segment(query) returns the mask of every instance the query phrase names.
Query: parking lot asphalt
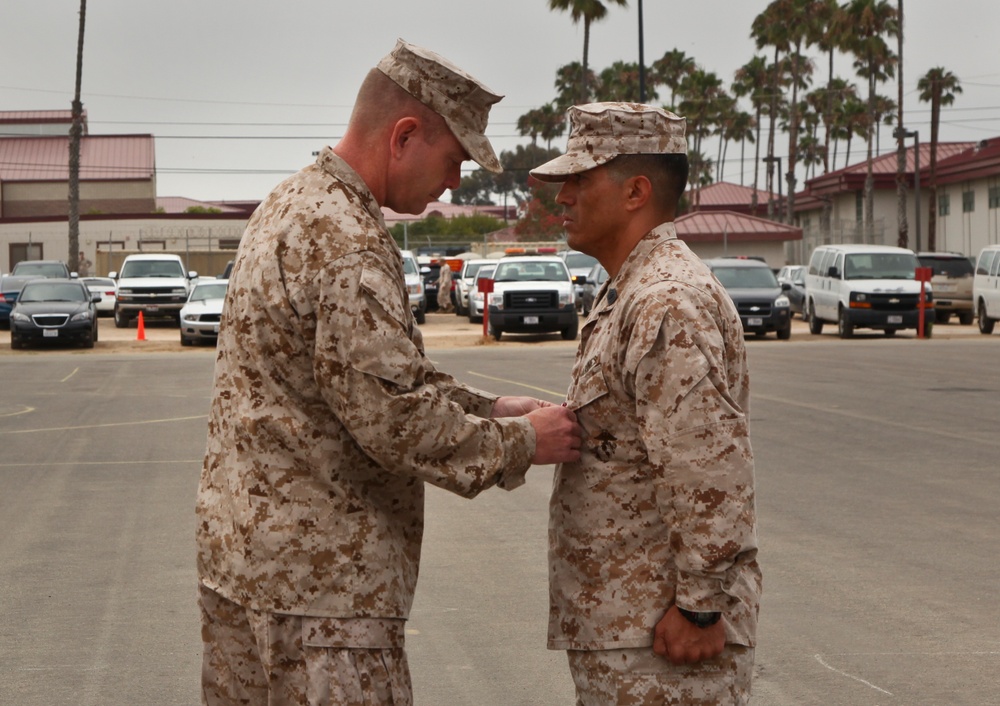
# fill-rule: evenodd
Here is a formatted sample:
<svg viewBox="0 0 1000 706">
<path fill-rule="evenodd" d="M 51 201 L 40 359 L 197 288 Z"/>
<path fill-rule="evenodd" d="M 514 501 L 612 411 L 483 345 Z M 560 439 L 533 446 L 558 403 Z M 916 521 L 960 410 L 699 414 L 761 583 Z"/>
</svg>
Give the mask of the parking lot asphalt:
<svg viewBox="0 0 1000 706">
<path fill-rule="evenodd" d="M 33 351 L 59 351 L 119 353 L 181 352 L 204 351 L 206 346 L 181 347 L 177 325 L 169 321 L 154 319 L 144 323 L 144 340 L 139 340 L 139 332 L 135 322 L 127 329 L 117 329 L 111 318 L 102 318 L 100 322 L 99 339 L 94 349 L 81 349 L 55 345 L 26 351 L 11 351 L 8 331 L 0 332 L 0 355 L 29 355 Z M 576 348 L 578 341 L 563 341 L 558 333 L 533 335 L 507 335 L 499 342 L 484 336 L 483 325 L 470 323 L 468 318 L 444 313 L 427 313 L 425 324 L 419 327 L 427 350 L 445 349 L 489 345 L 498 345 L 506 347 L 527 346 L 559 346 Z M 748 336 L 747 341 L 769 342 L 778 345 L 792 343 L 838 340 L 835 325 L 827 325 L 823 334 L 817 335 L 811 334 L 807 323 L 795 317 L 792 322 L 792 335 L 789 341 L 777 341 L 774 334 L 760 338 Z M 948 340 L 968 337 L 985 338 L 975 325 L 963 326 L 954 320 L 948 324 L 935 324 L 931 340 Z M 882 332 L 859 330 L 853 335 L 856 340 L 885 338 Z M 915 331 L 902 331 L 895 337 L 901 340 L 918 338 Z M 993 337 L 1000 339 L 1000 332 Z"/>
</svg>

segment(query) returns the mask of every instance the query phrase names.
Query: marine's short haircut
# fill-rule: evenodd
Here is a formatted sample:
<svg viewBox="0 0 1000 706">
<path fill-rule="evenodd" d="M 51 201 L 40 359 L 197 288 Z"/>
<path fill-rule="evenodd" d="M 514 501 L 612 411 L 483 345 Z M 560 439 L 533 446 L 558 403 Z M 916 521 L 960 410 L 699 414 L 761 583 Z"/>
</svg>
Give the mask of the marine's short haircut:
<svg viewBox="0 0 1000 706">
<path fill-rule="evenodd" d="M 373 68 L 368 73 L 359 90 L 356 102 L 349 121 L 352 126 L 370 127 L 396 121 L 407 116 L 416 117 L 424 124 L 426 141 L 432 143 L 448 130 L 447 124 L 440 115 L 411 95 L 382 72 Z"/>
<path fill-rule="evenodd" d="M 668 154 L 625 154 L 617 156 L 605 165 L 614 179 L 619 182 L 632 177 L 642 175 L 648 178 L 652 186 L 654 199 L 662 207 L 674 212 L 686 187 L 689 174 L 689 162 L 686 154 L 666 153 Z"/>
</svg>

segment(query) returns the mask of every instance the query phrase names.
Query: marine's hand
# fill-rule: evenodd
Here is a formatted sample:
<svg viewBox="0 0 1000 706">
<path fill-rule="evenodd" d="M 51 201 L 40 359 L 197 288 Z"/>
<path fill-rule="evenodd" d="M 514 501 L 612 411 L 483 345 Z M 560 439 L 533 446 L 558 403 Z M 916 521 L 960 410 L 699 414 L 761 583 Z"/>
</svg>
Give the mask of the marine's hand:
<svg viewBox="0 0 1000 706">
<path fill-rule="evenodd" d="M 543 465 L 579 460 L 580 456 L 582 429 L 577 422 L 575 413 L 565 406 L 543 406 L 525 415 L 535 429 L 536 445 L 535 453 L 531 460 L 532 464 Z"/>
<path fill-rule="evenodd" d="M 541 407 L 548 407 L 555 406 L 553 403 L 538 399 L 529 397 L 500 397 L 495 402 L 491 414 L 491 418 L 522 416 Z"/>
<path fill-rule="evenodd" d="M 704 628 L 696 626 L 681 615 L 675 604 L 665 614 L 655 627 L 653 650 L 675 665 L 691 664 L 716 657 L 722 652 L 725 646 L 725 629 L 721 621 Z"/>
</svg>

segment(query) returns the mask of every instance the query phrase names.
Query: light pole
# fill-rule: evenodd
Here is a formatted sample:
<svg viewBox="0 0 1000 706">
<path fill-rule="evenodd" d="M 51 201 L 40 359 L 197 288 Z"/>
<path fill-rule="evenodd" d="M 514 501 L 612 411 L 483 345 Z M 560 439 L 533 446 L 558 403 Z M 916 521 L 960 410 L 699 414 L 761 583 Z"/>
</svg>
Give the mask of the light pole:
<svg viewBox="0 0 1000 706">
<path fill-rule="evenodd" d="M 782 190 L 782 165 L 781 167 L 782 161 L 780 156 L 767 156 L 761 159 L 766 163 L 777 163 L 778 171 L 778 186 L 779 190 L 778 209 L 778 218 L 779 222 L 784 222 L 782 214 L 782 205 L 783 201 Z"/>
<path fill-rule="evenodd" d="M 639 103 L 645 103 L 646 99 L 645 77 L 644 56 L 643 8 L 642 0 L 638 0 L 638 29 L 639 33 L 638 37 L 639 59 Z"/>
<path fill-rule="evenodd" d="M 915 194 L 915 203 L 916 215 L 915 219 L 916 233 L 915 239 L 916 251 L 920 251 L 921 229 L 921 196 L 920 173 L 920 154 L 919 131 L 911 131 L 903 129 L 897 127 L 893 132 L 893 137 L 897 139 L 901 137 L 906 138 L 914 137 L 914 172 Z"/>
</svg>

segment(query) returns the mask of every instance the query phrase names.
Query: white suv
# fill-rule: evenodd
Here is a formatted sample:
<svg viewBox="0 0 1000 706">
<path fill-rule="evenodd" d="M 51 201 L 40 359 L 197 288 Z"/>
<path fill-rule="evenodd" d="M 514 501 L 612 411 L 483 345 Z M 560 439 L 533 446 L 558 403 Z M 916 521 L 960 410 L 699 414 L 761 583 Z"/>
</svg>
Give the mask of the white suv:
<svg viewBox="0 0 1000 706">
<path fill-rule="evenodd" d="M 578 322 L 572 278 L 564 260 L 555 256 L 514 256 L 504 258 L 497 263 L 493 278 L 493 292 L 488 295 L 488 330 L 493 339 L 500 340 L 503 332 L 522 333 L 542 333 L 558 331 L 564 340 L 575 340 L 578 333 Z"/>
<path fill-rule="evenodd" d="M 126 256 L 120 271 L 108 273 L 110 278 L 116 280 L 117 296 L 114 312 L 114 320 L 117 328 L 127 328 L 133 319 L 142 312 L 144 317 L 159 316 L 171 317 L 179 322 L 180 311 L 186 301 L 194 280 L 199 276 L 195 271 L 185 272 L 184 262 L 179 255 L 163 253 L 159 254 L 135 254 Z"/>
<path fill-rule="evenodd" d="M 983 249 L 978 257 L 973 286 L 973 298 L 974 314 L 978 322 L 980 333 L 989 334 L 993 332 L 995 324 L 1000 318 L 1000 245 L 992 245 Z"/>
</svg>

